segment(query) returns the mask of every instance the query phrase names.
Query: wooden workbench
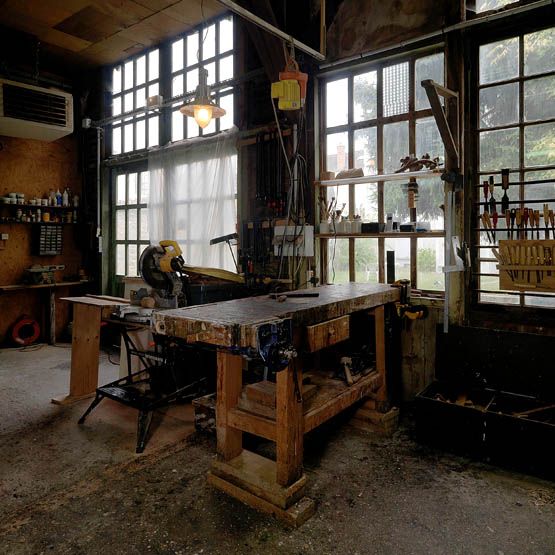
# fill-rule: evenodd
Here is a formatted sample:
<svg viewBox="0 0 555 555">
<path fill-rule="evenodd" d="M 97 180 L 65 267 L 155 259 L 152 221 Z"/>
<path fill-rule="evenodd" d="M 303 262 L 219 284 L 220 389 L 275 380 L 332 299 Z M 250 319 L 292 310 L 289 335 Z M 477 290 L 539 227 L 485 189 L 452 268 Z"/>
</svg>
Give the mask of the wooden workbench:
<svg viewBox="0 0 555 555">
<path fill-rule="evenodd" d="M 207 476 L 211 484 L 253 507 L 275 515 L 292 525 L 298 526 L 314 513 L 314 503 L 304 496 L 306 476 L 303 472 L 303 435 L 370 394 L 374 394 L 377 401 L 386 402 L 384 305 L 399 300 L 399 290 L 386 285 L 349 283 L 344 285 L 330 285 L 308 290 L 320 294 L 314 298 L 289 298 L 284 302 L 279 302 L 267 296 L 234 300 L 154 313 L 153 318 L 154 332 L 195 342 L 209 343 L 219 347 L 218 359 L 216 418 L 218 459 Z M 249 412 L 238 406 L 243 389 L 243 359 L 236 351 L 257 347 L 257 330 L 260 325 L 292 319 L 294 347 L 300 352 L 315 352 L 349 338 L 350 315 L 361 311 L 375 315 L 376 369 L 349 387 L 338 380 L 321 386 L 319 395 L 306 402 L 299 400 L 295 388 L 302 380 L 301 357 L 293 359 L 286 369 L 276 373 L 275 396 L 275 418 Z M 242 448 L 242 432 L 258 435 L 276 443 L 276 462 Z"/>
<path fill-rule="evenodd" d="M 128 300 L 116 297 L 96 296 L 65 297 L 60 300 L 72 302 L 73 313 L 71 362 L 69 394 L 61 398 L 55 398 L 51 401 L 56 404 L 71 404 L 94 395 L 98 386 L 98 375 L 100 344 L 100 328 L 102 319 L 109 318 L 115 307 L 124 304 L 129 304 Z"/>
</svg>

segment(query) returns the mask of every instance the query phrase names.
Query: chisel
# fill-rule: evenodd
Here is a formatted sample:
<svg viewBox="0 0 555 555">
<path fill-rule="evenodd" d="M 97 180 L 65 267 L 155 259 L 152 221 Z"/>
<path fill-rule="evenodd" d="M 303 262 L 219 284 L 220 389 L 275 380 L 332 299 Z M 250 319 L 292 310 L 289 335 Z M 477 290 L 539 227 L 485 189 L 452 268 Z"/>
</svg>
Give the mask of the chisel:
<svg viewBox="0 0 555 555">
<path fill-rule="evenodd" d="M 529 209 L 526 207 L 523 209 L 522 218 L 524 229 L 524 239 L 527 239 L 527 229 L 529 218 Z"/>
<path fill-rule="evenodd" d="M 489 176 L 489 190 L 490 194 L 489 207 L 489 211 L 492 215 L 496 210 L 496 201 L 494 197 L 494 180 L 493 176 Z"/>
<path fill-rule="evenodd" d="M 538 264 L 543 267 L 544 263 L 544 250 L 542 246 L 538 244 L 537 250 L 538 260 Z M 543 268 L 542 270 L 537 272 L 537 280 L 540 284 L 543 280 L 543 272 L 544 274 Z"/>
<path fill-rule="evenodd" d="M 506 209 L 504 213 L 505 215 L 506 225 L 507 235 L 507 239 L 512 238 L 512 233 L 510 230 L 511 214 L 509 209 Z"/>
<path fill-rule="evenodd" d="M 543 205 L 543 214 L 545 230 L 545 239 L 549 239 L 549 205 L 545 202 Z"/>
<path fill-rule="evenodd" d="M 522 224 L 522 214 L 521 209 L 516 209 L 515 214 L 516 223 L 518 232 L 517 233 L 517 239 L 521 239 L 522 237 L 522 230 L 521 232 Z"/>
<path fill-rule="evenodd" d="M 507 194 L 507 191 L 509 187 L 509 169 L 501 169 L 502 181 L 502 189 L 505 191 L 501 200 L 502 206 L 502 212 L 505 213 L 509 208 L 509 198 Z"/>
<path fill-rule="evenodd" d="M 539 233 L 540 223 L 540 211 L 538 210 L 534 210 L 534 215 L 536 230 L 536 239 L 539 240 L 540 236 L 539 237 L 540 231 Z"/>
<path fill-rule="evenodd" d="M 494 211 L 492 215 L 493 225 L 493 233 L 492 231 L 493 237 L 493 241 L 495 244 L 496 240 L 496 234 L 498 219 L 498 215 L 497 211 Z"/>
<path fill-rule="evenodd" d="M 513 239 L 514 237 L 514 230 L 516 214 L 516 209 L 512 208 L 510 212 L 511 225 L 510 238 Z"/>
<path fill-rule="evenodd" d="M 483 189 L 485 201 L 484 206 L 484 214 L 486 211 L 487 213 L 489 209 L 488 206 L 488 199 L 489 185 L 487 180 L 486 180 L 484 181 L 483 182 Z"/>
<path fill-rule="evenodd" d="M 544 251 L 544 255 L 545 265 L 549 267 L 550 266 L 552 265 L 552 258 L 551 249 L 548 247 L 544 247 L 543 250 Z M 550 277 L 551 275 L 551 270 L 547 270 L 547 276 Z"/>
</svg>

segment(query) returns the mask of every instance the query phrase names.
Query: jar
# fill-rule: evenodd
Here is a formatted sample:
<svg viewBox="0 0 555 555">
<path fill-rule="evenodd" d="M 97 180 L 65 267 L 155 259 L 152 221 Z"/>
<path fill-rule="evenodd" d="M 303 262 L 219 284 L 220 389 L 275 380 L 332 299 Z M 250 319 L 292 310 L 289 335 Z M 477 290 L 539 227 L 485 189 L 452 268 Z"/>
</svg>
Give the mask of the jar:
<svg viewBox="0 0 555 555">
<path fill-rule="evenodd" d="M 50 220 L 50 213 L 45 211 L 42 215 L 43 222 L 49 222 Z"/>
</svg>

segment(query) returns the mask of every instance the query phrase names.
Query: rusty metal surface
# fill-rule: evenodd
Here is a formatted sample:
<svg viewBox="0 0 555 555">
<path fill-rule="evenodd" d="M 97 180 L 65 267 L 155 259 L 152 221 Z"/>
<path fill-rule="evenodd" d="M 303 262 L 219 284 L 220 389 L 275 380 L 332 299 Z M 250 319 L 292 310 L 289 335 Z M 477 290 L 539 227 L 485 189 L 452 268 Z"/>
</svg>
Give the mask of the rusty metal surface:
<svg viewBox="0 0 555 555">
<path fill-rule="evenodd" d="M 261 324 L 269 322 L 278 322 L 284 319 L 291 318 L 295 327 L 310 325 L 395 301 L 399 298 L 398 290 L 388 285 L 376 284 L 349 283 L 349 284 L 323 286 L 312 290 L 319 292 L 319 297 L 307 298 L 288 298 L 283 303 L 265 296 L 246 298 L 184 308 L 157 312 L 153 316 L 153 325 L 155 332 L 192 341 L 201 341 L 225 347 L 256 347 L 256 330 Z"/>
</svg>

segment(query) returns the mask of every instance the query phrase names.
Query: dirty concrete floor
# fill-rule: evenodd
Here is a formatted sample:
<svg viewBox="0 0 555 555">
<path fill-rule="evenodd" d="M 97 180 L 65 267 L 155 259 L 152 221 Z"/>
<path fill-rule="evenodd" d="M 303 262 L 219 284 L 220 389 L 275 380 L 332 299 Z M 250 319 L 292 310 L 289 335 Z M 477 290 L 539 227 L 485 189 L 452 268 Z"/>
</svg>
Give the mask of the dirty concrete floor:
<svg viewBox="0 0 555 555">
<path fill-rule="evenodd" d="M 159 417 L 160 424 L 143 455 L 134 455 L 134 415 L 113 404 L 100 405 L 97 416 L 81 428 L 75 422 L 88 403 L 84 402 L 72 407 L 49 406 L 50 397 L 63 394 L 68 381 L 69 350 L 47 346 L 37 351 L 0 351 L 0 553 L 16 554 L 63 553 L 80 554 L 290 554 L 505 554 L 555 554 L 555 484 L 481 464 L 419 446 L 413 440 L 409 421 L 390 439 L 355 431 L 340 419 L 306 439 L 305 467 L 309 478 L 308 495 L 317 501 L 317 514 L 298 530 L 290 530 L 273 520 L 208 487 L 204 477 L 214 455 L 214 441 L 191 433 L 191 416 L 186 407 L 176 407 L 176 412 Z M 117 371 L 103 358 L 101 378 L 112 379 Z"/>
</svg>

